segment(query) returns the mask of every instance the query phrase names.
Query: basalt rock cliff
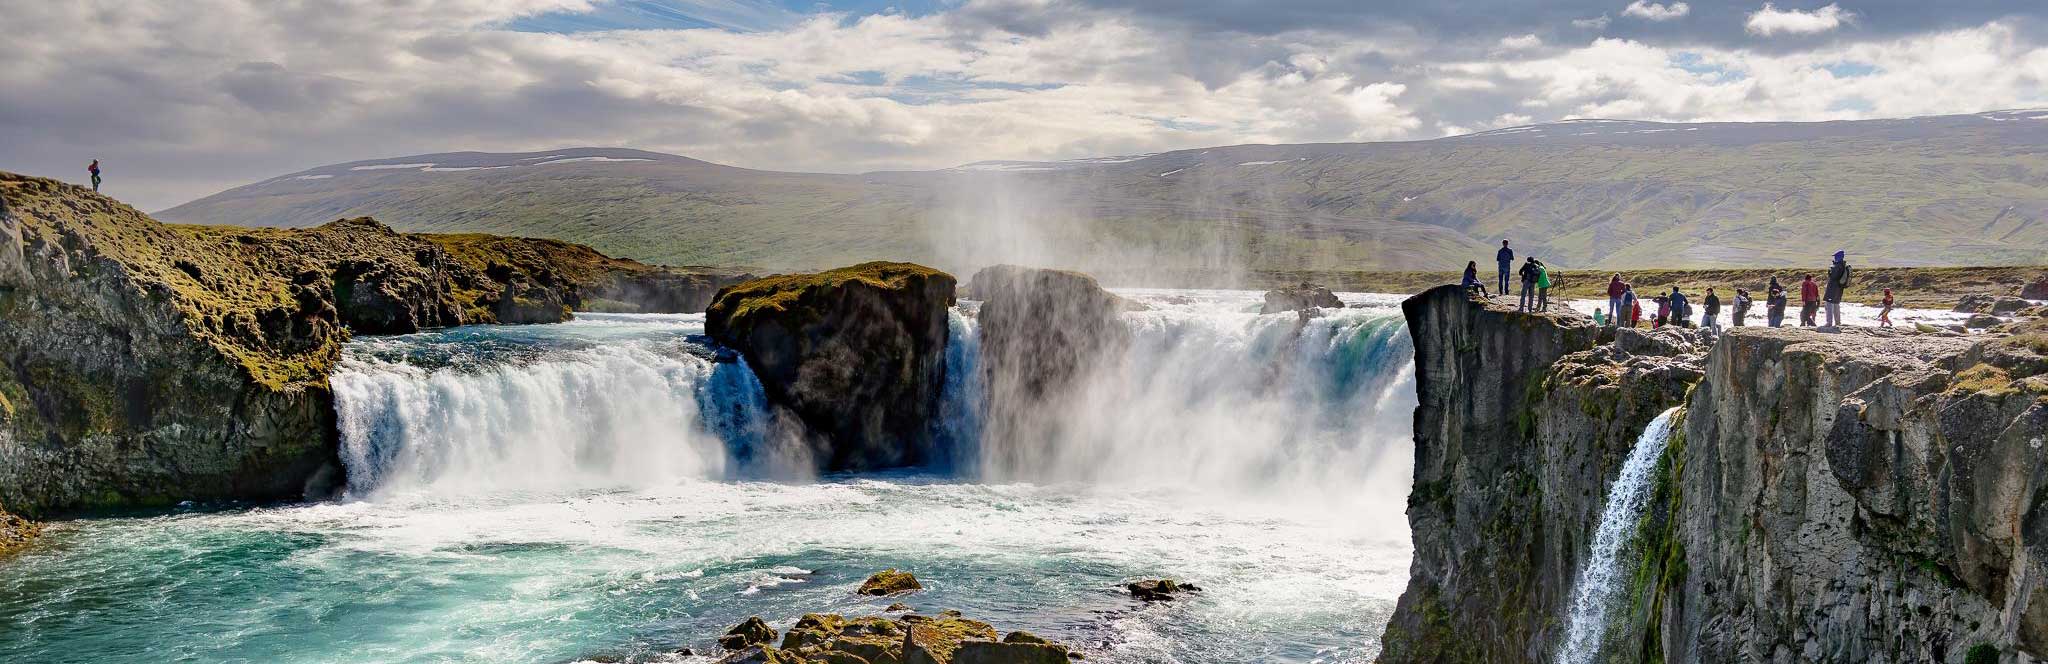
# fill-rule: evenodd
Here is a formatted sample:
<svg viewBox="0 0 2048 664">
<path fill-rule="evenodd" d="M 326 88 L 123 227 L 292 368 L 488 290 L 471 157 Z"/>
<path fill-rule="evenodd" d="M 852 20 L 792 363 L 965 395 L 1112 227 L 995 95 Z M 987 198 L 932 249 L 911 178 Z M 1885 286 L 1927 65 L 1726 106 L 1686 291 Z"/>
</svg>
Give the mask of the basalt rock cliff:
<svg viewBox="0 0 2048 664">
<path fill-rule="evenodd" d="M 586 288 L 664 271 L 656 267 L 564 260 L 550 254 L 560 242 L 401 234 L 365 218 L 299 230 L 166 225 L 86 188 L 0 172 L 0 505 L 30 516 L 73 509 L 213 499 L 280 499 L 322 493 L 340 482 L 332 401 L 327 379 L 351 333 L 393 333 L 471 323 L 563 321 L 582 300 Z"/>
<path fill-rule="evenodd" d="M 779 421 L 802 423 L 801 430 L 784 434 L 798 436 L 809 449 L 812 464 L 823 470 L 858 470 L 915 465 L 935 454 L 934 433 L 929 425 L 938 409 L 945 375 L 944 357 L 949 338 L 948 313 L 955 300 L 956 279 L 947 273 L 914 264 L 874 262 L 811 274 L 777 275 L 736 284 L 720 291 L 707 312 L 706 333 L 720 343 L 740 352 L 759 378 Z"/>
<path fill-rule="evenodd" d="M 1522 314 L 1474 301 L 1447 287 L 1423 293 L 1404 304 L 1417 351 L 1416 476 L 1409 511 L 1416 546 L 1410 582 L 1386 635 L 1383 662 L 1551 662 L 1563 637 L 1571 591 L 1615 473 L 1646 423 L 1666 407 L 1683 404 L 1682 420 L 1657 467 L 1655 493 L 1623 556 L 1631 581 L 1611 610 L 1598 662 L 1949 662 L 1969 664 L 2036 660 L 2048 651 L 2048 591 L 2043 591 L 2043 436 L 2048 433 L 2048 340 L 2038 323 L 1971 338 L 1866 330 L 1829 334 L 1797 329 L 1732 328 L 1710 343 L 1693 331 L 1622 332 L 1618 343 L 1597 345 L 1591 327 L 1575 314 Z"/>
</svg>

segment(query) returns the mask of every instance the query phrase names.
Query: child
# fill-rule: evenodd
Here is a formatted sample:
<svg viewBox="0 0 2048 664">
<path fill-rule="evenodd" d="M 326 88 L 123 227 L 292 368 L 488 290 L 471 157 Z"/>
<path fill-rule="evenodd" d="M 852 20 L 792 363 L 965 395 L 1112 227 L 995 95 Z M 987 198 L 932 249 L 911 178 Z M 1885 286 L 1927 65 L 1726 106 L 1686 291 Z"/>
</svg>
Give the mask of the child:
<svg viewBox="0 0 2048 664">
<path fill-rule="evenodd" d="M 1894 297 L 1891 289 L 1886 288 L 1883 292 L 1882 308 L 1879 317 L 1880 326 L 1889 328 L 1894 326 L 1889 316 L 1894 307 Z"/>
<path fill-rule="evenodd" d="M 1607 326 L 1607 319 L 1602 309 L 1596 308 L 1593 316 L 1596 326 L 1603 327 Z"/>
</svg>

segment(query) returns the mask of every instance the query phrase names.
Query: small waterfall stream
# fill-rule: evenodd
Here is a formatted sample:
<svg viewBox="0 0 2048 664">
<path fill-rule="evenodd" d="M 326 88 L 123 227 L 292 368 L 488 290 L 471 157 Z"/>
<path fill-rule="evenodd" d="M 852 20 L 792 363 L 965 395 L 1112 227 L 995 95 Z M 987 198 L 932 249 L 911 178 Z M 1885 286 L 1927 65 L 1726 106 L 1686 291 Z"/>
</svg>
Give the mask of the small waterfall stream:
<svg viewBox="0 0 2048 664">
<path fill-rule="evenodd" d="M 1556 659 L 1559 664 L 1580 664 L 1594 661 L 1606 631 L 1608 611 L 1626 582 L 1623 555 L 1654 488 L 1654 471 L 1663 452 L 1679 408 L 1674 407 L 1657 416 L 1643 431 L 1610 488 L 1595 535 L 1575 584 L 1566 637 Z"/>
</svg>

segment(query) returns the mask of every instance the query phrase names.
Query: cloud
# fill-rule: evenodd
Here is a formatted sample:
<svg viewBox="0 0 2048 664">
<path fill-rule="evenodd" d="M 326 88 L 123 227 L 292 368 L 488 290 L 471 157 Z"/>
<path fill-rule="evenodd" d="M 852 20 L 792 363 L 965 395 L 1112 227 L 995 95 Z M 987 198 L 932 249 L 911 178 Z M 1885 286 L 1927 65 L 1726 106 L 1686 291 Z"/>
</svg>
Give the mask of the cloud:
<svg viewBox="0 0 2048 664">
<path fill-rule="evenodd" d="M 1604 13 L 1598 16 L 1590 18 L 1575 19 L 1570 22 L 1574 27 L 1593 30 L 1601 30 L 1606 28 L 1611 22 L 1611 18 Z"/>
<path fill-rule="evenodd" d="M 1757 11 L 1750 14 L 1745 26 L 1747 32 L 1758 35 L 1767 36 L 1778 34 L 1813 34 L 1831 31 L 1854 19 L 1854 14 L 1832 3 L 1814 11 L 1782 10 L 1767 2 Z"/>
<path fill-rule="evenodd" d="M 147 209 L 164 207 L 239 184 L 324 164 L 441 151 L 520 151 L 584 145 L 638 147 L 755 168 L 838 172 L 943 167 L 989 159 L 1057 159 L 1234 144 L 1406 139 L 1587 115 L 1666 120 L 1809 120 L 1947 113 L 2048 104 L 2048 34 L 2031 14 L 1983 20 L 1941 29 L 1882 27 L 1876 0 L 1858 0 L 1857 30 L 1825 42 L 1753 38 L 1741 28 L 1747 8 L 1699 3 L 1700 21 L 1617 21 L 1590 43 L 1550 35 L 1573 18 L 1597 15 L 1616 0 L 1496 5 L 1477 27 L 1414 8 L 1334 0 L 1192 3 L 1092 0 L 965 0 L 920 13 L 813 12 L 767 28 L 517 30 L 615 6 L 594 0 L 414 0 L 332 0 L 312 6 L 263 0 L 0 0 L 11 29 L 0 33 L 0 169 L 79 178 L 83 162 L 98 156 L 108 166 L 110 191 Z M 1238 20 L 1258 9 L 1270 14 L 1399 10 L 1398 22 Z M 1968 5 L 1958 13 L 2003 11 Z"/>
<path fill-rule="evenodd" d="M 1648 2 L 1644 0 L 1635 0 L 1622 11 L 1623 15 L 1636 17 L 1652 21 L 1667 21 L 1683 17 L 1689 14 L 1691 9 L 1687 2 L 1674 2 L 1667 5 Z"/>
</svg>

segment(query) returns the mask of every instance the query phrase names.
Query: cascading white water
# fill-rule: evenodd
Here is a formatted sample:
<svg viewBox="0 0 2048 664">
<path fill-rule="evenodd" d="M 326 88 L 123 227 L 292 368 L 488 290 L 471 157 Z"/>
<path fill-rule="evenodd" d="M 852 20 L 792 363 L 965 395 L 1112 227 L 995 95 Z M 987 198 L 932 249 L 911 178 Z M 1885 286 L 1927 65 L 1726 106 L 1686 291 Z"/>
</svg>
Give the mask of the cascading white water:
<svg viewBox="0 0 2048 664">
<path fill-rule="evenodd" d="M 981 473 L 989 479 L 1201 487 L 1230 494 L 1281 498 L 1314 496 L 1323 503 L 1405 496 L 1410 415 L 1414 402 L 1410 343 L 1394 296 L 1360 296 L 1359 307 L 1327 310 L 1303 323 L 1294 313 L 1257 315 L 1257 294 L 1222 291 L 1126 291 L 1121 293 L 1147 303 L 1151 310 L 1122 314 L 1133 340 L 1125 356 L 1086 368 L 1065 397 L 1051 402 L 1046 415 L 1058 421 L 1029 440 L 983 440 Z"/>
<path fill-rule="evenodd" d="M 591 317 L 549 337 L 524 330 L 476 328 L 357 342 L 332 379 L 351 497 L 390 491 L 444 494 L 653 486 L 690 478 L 715 478 L 727 471 L 728 444 L 751 449 L 763 437 L 764 406 L 758 381 L 742 362 L 707 360 L 710 350 L 687 347 L 683 336 L 700 328 L 701 317 L 632 319 Z"/>
<path fill-rule="evenodd" d="M 1625 583 L 1623 554 L 1653 490 L 1654 471 L 1663 452 L 1679 408 L 1672 408 L 1655 417 L 1640 436 L 1610 488 L 1598 527 L 1575 585 L 1565 642 L 1559 650 L 1556 662 L 1560 664 L 1579 664 L 1592 661 L 1597 656 L 1607 625 L 1607 612 Z"/>
</svg>

